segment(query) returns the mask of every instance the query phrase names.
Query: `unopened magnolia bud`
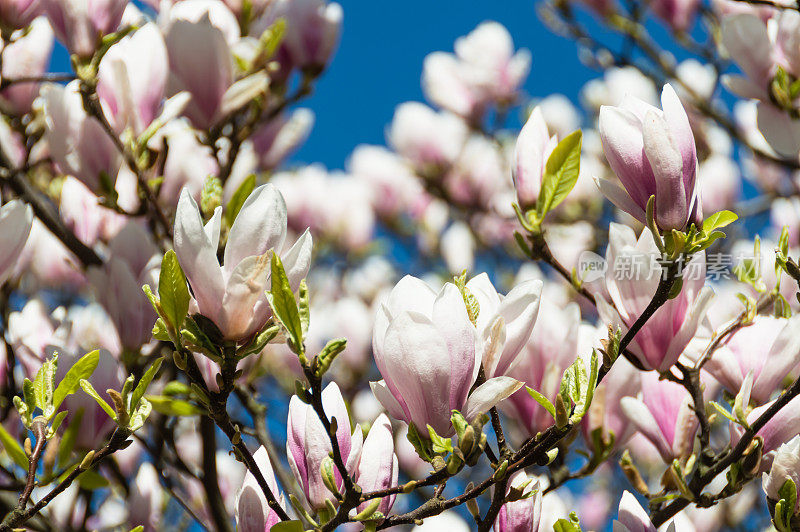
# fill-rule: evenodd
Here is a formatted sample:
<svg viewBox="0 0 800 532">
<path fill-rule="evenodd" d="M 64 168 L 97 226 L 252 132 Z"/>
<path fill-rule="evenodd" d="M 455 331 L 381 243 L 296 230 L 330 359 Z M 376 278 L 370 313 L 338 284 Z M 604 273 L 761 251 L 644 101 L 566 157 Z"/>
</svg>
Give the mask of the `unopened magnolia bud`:
<svg viewBox="0 0 800 532">
<path fill-rule="evenodd" d="M 415 481 L 409 481 L 409 482 L 403 485 L 402 488 L 402 492 L 405 494 L 411 493 L 417 486 L 417 482 Z"/>
<path fill-rule="evenodd" d="M 173 351 L 173 361 L 176 367 L 182 371 L 186 371 L 187 367 L 186 362 L 179 351 Z"/>
<path fill-rule="evenodd" d="M 556 427 L 560 429 L 566 426 L 569 420 L 569 412 L 561 394 L 557 394 L 555 402 L 555 417 Z"/>
<path fill-rule="evenodd" d="M 500 463 L 500 464 L 495 471 L 492 478 L 496 481 L 502 480 L 505 476 L 509 463 L 507 459 Z"/>
<path fill-rule="evenodd" d="M 79 467 L 83 470 L 86 470 L 90 468 L 95 455 L 95 450 L 90 450 L 85 456 L 81 462 Z"/>
<path fill-rule="evenodd" d="M 32 443 L 30 438 L 28 437 L 27 436 L 24 442 L 24 448 L 25 454 L 29 457 L 31 457 L 32 453 Z"/>
</svg>

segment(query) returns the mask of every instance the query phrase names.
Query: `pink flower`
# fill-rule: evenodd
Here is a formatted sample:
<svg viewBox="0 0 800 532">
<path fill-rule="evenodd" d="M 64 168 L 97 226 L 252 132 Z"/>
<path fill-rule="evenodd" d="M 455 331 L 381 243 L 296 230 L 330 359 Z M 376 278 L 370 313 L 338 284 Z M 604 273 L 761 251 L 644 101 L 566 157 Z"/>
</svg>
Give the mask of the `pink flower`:
<svg viewBox="0 0 800 532">
<path fill-rule="evenodd" d="M 790 401 L 756 433 L 763 438 L 763 452 L 761 464 L 761 471 L 769 471 L 781 445 L 790 441 L 800 432 L 800 395 Z M 774 401 L 753 409 L 747 416 L 747 421 L 751 424 L 767 410 L 774 402 Z M 744 429 L 739 425 L 730 423 L 731 442 L 732 446 L 738 444 Z"/>
<path fill-rule="evenodd" d="M 334 496 L 324 485 L 320 468 L 333 450 L 330 439 L 321 421 L 311 406 L 302 402 L 297 396 L 293 396 L 290 401 L 287 425 L 287 455 L 292 472 L 300 485 L 310 506 L 315 510 L 326 508 L 326 499 L 336 503 Z M 336 383 L 331 383 L 322 392 L 322 400 L 326 415 L 331 419 L 335 417 L 337 421 L 337 431 L 336 436 L 340 452 L 349 474 L 353 475 L 357 470 L 362 451 L 363 436 L 359 426 L 352 432 L 348 412 L 340 391 Z M 343 484 L 343 481 L 335 465 L 333 465 L 335 479 L 339 490 Z M 383 445 L 374 441 L 372 445 Z M 368 460 L 375 460 L 374 456 Z"/>
<path fill-rule="evenodd" d="M 43 7 L 49 18 L 57 37 L 67 48 L 70 52 L 82 57 L 87 57 L 92 55 L 103 36 L 116 31 L 121 22 L 123 13 L 129 0 L 41 0 Z"/>
<path fill-rule="evenodd" d="M 578 343 L 580 320 L 580 309 L 576 303 L 571 303 L 562 308 L 544 298 L 531 336 L 521 353 L 519 363 L 509 372 L 510 376 L 520 380 L 552 401 L 559 390 L 563 372 L 578 358 Z M 521 389 L 502 404 L 504 411 L 519 422 L 526 434 L 532 436 L 550 426 L 553 420 L 549 413 L 534 400 L 525 389 Z"/>
<path fill-rule="evenodd" d="M 535 491 L 535 495 L 512 502 L 508 502 L 501 507 L 493 527 L 494 532 L 535 532 L 539 530 L 542 505 L 542 493 L 539 487 L 539 483 L 528 477 L 524 471 L 519 471 L 510 478 L 509 489 L 514 488 L 522 490 L 525 495 Z"/>
<path fill-rule="evenodd" d="M 800 514 L 800 434 L 786 443 L 783 443 L 777 450 L 769 473 L 763 473 L 762 480 L 763 489 L 766 495 L 774 501 L 778 501 L 782 498 L 779 493 L 786 481 L 791 479 L 794 483 L 797 494 L 797 499 L 793 514 Z"/>
<path fill-rule="evenodd" d="M 655 195 L 655 219 L 662 230 L 676 229 L 681 230 L 690 222 L 698 224 L 702 219 L 702 210 L 696 186 L 697 158 L 694 137 L 685 111 L 675 91 L 667 83 L 662 92 L 662 111 L 636 98 L 627 97 L 619 107 L 601 106 L 599 128 L 603 143 L 603 149 L 610 166 L 621 182 L 622 187 L 608 180 L 598 180 L 599 189 L 611 202 L 638 220 L 645 222 L 645 209 L 649 197 Z"/>
<path fill-rule="evenodd" d="M 89 246 L 93 246 L 100 240 L 108 240 L 114 236 L 125 223 L 126 218 L 112 210 L 100 205 L 100 199 L 94 194 L 80 181 L 72 177 L 67 177 L 63 182 L 59 204 L 59 210 L 65 223 L 83 243 Z"/>
<path fill-rule="evenodd" d="M 154 466 L 148 462 L 143 462 L 139 467 L 132 486 L 127 503 L 128 515 L 127 526 L 133 528 L 140 526 L 144 526 L 144 532 L 155 532 L 161 528 L 163 490 L 162 490 L 158 474 Z"/>
<path fill-rule="evenodd" d="M 607 272 L 604 280 L 609 300 L 598 297 L 598 312 L 605 323 L 614 327 L 620 327 L 624 334 L 635 322 L 649 304 L 656 291 L 661 274 L 661 266 L 656 260 L 660 255 L 650 231 L 645 229 L 637 240 L 634 231 L 629 227 L 612 223 L 609 232 L 609 243 L 606 254 Z M 711 288 L 705 286 L 705 255 L 701 251 L 684 268 L 683 285 L 679 295 L 663 304 L 637 333 L 628 348 L 646 369 L 654 369 L 660 372 L 667 371 L 678 359 L 697 331 L 713 296 Z M 637 265 L 631 275 L 620 273 L 619 269 L 624 264 Z"/>
<path fill-rule="evenodd" d="M 675 31 L 683 32 L 691 29 L 693 23 L 698 10 L 700 6 L 699 0 L 657 0 L 650 5 L 654 13 L 666 23 Z"/>
<path fill-rule="evenodd" d="M 37 16 L 41 14 L 40 4 L 40 0 L 2 0 L 0 3 L 0 25 L 12 30 L 21 29 L 27 27 Z"/>
<path fill-rule="evenodd" d="M 747 374 L 753 372 L 753 380 L 751 399 L 760 405 L 768 402 L 772 393 L 779 389 L 781 382 L 800 362 L 800 317 L 787 320 L 764 316 L 758 316 L 752 325 L 740 329 L 733 334 L 721 349 L 717 350 L 703 367 L 733 395 L 738 393 Z"/>
<path fill-rule="evenodd" d="M 620 357 L 614 363 L 610 371 L 596 389 L 593 400 L 588 413 L 583 419 L 581 427 L 586 443 L 590 448 L 594 448 L 593 433 L 600 428 L 600 436 L 608 442 L 613 434 L 615 448 L 621 448 L 635 431 L 628 417 L 624 414 L 621 401 L 625 397 L 636 397 L 641 389 L 641 381 L 638 370 L 624 358 Z"/>
<path fill-rule="evenodd" d="M 461 152 L 467 139 L 468 131 L 466 124 L 457 116 L 443 112 L 438 113 L 425 105 L 415 102 L 406 102 L 397 107 L 388 134 L 388 141 L 397 152 L 408 160 L 414 168 L 420 171 L 447 168 L 454 162 Z"/>
<path fill-rule="evenodd" d="M 286 19 L 286 32 L 281 46 L 292 67 L 313 73 L 323 70 L 333 54 L 339 40 L 343 16 L 343 10 L 338 3 L 327 3 L 323 0 L 277 0 L 269 10 L 267 19 L 268 23 L 282 17 Z"/>
<path fill-rule="evenodd" d="M 28 32 L 7 46 L 3 52 L 2 78 L 15 79 L 40 76 L 47 71 L 53 47 L 53 31 L 45 18 L 37 18 L 30 25 Z M 8 113 L 14 115 L 22 115 L 28 113 L 34 100 L 39 94 L 40 83 L 25 82 L 14 83 L 0 92 L 0 106 Z M 0 10 L 4 4 L 0 1 Z"/>
<path fill-rule="evenodd" d="M 270 529 L 281 520 L 276 512 L 270 507 L 262 490 L 255 477 L 251 472 L 247 471 L 244 480 L 235 497 L 235 518 L 238 532 L 264 532 Z M 267 450 L 262 446 L 253 455 L 259 470 L 269 486 L 271 491 L 278 499 L 279 504 L 283 507 L 285 504 L 283 496 L 278 487 Z"/>
<path fill-rule="evenodd" d="M 263 170 L 268 171 L 277 167 L 299 147 L 307 138 L 313 126 L 314 120 L 314 113 L 308 109 L 296 109 L 288 116 L 282 114 L 257 129 L 251 138 L 256 155 Z"/>
<path fill-rule="evenodd" d="M 0 208 L 0 250 L 3 254 L 0 258 L 0 285 L 4 282 L 12 272 L 29 237 L 33 221 L 33 214 L 30 207 L 19 200 L 11 200 Z"/>
<path fill-rule="evenodd" d="M 524 349 L 531 336 L 538 314 L 543 283 L 539 280 L 528 280 L 517 285 L 505 296 L 498 294 L 485 272 L 468 281 L 466 286 L 476 299 L 479 305 L 479 313 L 475 324 L 479 335 L 479 340 L 483 345 L 483 365 L 487 377 L 506 375 L 525 355 Z"/>
<path fill-rule="evenodd" d="M 461 294 L 454 284 L 446 283 L 438 294 L 422 281 L 407 275 L 394 287 L 385 303 L 378 309 L 373 337 L 373 352 L 377 366 L 384 380 L 371 383 L 373 393 L 392 417 L 414 425 L 424 438 L 429 424 L 439 434 L 445 436 L 453 433 L 450 419 L 452 410 L 459 410 L 469 420 L 476 418 L 521 387 L 521 383 L 509 377 L 492 377 L 469 394 L 480 370 L 481 356 L 478 333 L 470 320 Z"/>
<path fill-rule="evenodd" d="M 263 327 L 271 313 L 265 294 L 269 279 L 269 252 L 281 253 L 286 235 L 286 208 L 280 193 L 270 184 L 257 187 L 245 201 L 230 230 L 221 267 L 217 257 L 222 211 L 219 206 L 205 227 L 197 205 L 184 188 L 179 201 L 176 215 L 174 245 L 177 257 L 192 288 L 199 313 L 212 320 L 227 339 L 242 340 Z M 295 289 L 307 273 L 311 257 L 311 236 L 307 231 L 282 257 L 290 282 Z"/>
<path fill-rule="evenodd" d="M 361 487 L 363 493 L 391 488 L 397 486 L 399 471 L 397 456 L 394 452 L 394 441 L 390 421 L 384 413 L 380 415 L 371 426 L 362 448 L 355 478 L 355 482 Z M 382 499 L 377 511 L 386 516 L 392 508 L 396 495 L 391 495 Z M 362 512 L 369 506 L 370 502 L 365 502 L 358 506 L 357 511 Z"/>
<path fill-rule="evenodd" d="M 634 495 L 627 491 L 624 491 L 620 501 L 618 513 L 618 519 L 614 521 L 613 526 L 614 532 L 656 532 L 656 528 L 652 523 L 647 513 L 641 506 Z M 667 532 L 675 532 L 675 524 L 671 522 L 666 531 Z"/>
<path fill-rule="evenodd" d="M 635 428 L 643 434 L 658 450 L 665 462 L 671 463 L 673 459 L 685 456 L 691 451 L 694 437 L 698 425 L 698 421 L 692 409 L 691 398 L 686 390 L 680 384 L 660 379 L 656 372 L 642 373 L 642 386 L 641 399 L 630 397 L 622 397 L 621 402 L 622 410 Z"/>
<path fill-rule="evenodd" d="M 538 197 L 547 160 L 559 141 L 556 135 L 550 136 L 540 107 L 536 107 L 531 113 L 519 135 L 516 144 L 514 154 L 513 177 L 518 199 L 522 208 L 529 208 L 535 204 Z"/>
</svg>

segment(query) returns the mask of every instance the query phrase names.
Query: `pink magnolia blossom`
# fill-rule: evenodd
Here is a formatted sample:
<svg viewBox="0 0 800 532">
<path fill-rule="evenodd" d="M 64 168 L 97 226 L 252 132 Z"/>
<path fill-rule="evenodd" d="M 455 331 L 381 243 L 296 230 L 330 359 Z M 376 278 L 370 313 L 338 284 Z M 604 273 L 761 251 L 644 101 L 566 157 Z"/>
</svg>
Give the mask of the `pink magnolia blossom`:
<svg viewBox="0 0 800 532">
<path fill-rule="evenodd" d="M 492 103 L 509 105 L 516 99 L 518 90 L 528 73 L 530 65 L 530 54 L 526 49 L 515 53 L 512 40 L 508 31 L 500 23 L 488 21 L 482 23 L 467 36 L 461 37 L 455 43 L 455 55 L 442 52 L 435 52 L 427 56 L 424 63 L 422 82 L 426 97 L 436 105 L 467 118 L 479 118 Z"/>
<path fill-rule="evenodd" d="M 270 507 L 263 492 L 254 475 L 248 470 L 241 486 L 235 495 L 235 518 L 238 532 L 264 532 L 270 529 L 281 520 L 276 512 Z M 278 487 L 267 450 L 262 446 L 253 455 L 259 470 L 281 506 L 285 506 L 284 498 Z"/>
<path fill-rule="evenodd" d="M 698 422 L 691 405 L 691 398 L 686 390 L 679 384 L 659 379 L 658 373 L 653 372 L 642 373 L 642 386 L 641 399 L 626 397 L 621 398 L 621 407 L 633 426 L 655 445 L 665 462 L 671 463 L 673 459 L 685 456 L 691 451 Z"/>
<path fill-rule="evenodd" d="M 80 181 L 72 177 L 67 177 L 62 184 L 59 208 L 62 218 L 66 224 L 86 246 L 94 246 L 98 241 L 112 239 L 125 223 L 126 217 L 100 205 L 100 199 L 94 194 Z"/>
<path fill-rule="evenodd" d="M 362 492 L 367 492 L 386 489 L 397 486 L 399 471 L 398 459 L 394 451 L 394 440 L 390 422 L 386 414 L 381 414 L 372 424 L 368 434 L 363 444 L 354 481 L 362 488 Z M 382 499 L 377 511 L 387 516 L 394 503 L 396 495 L 391 495 Z M 356 508 L 358 512 L 363 511 L 369 506 L 369 502 L 364 502 Z"/>
<path fill-rule="evenodd" d="M 314 113 L 308 109 L 296 109 L 289 115 L 283 114 L 268 122 L 256 130 L 251 138 L 260 166 L 265 172 L 277 167 L 299 147 L 307 138 L 313 126 L 314 120 Z"/>
<path fill-rule="evenodd" d="M 147 461 L 140 465 L 133 483 L 127 503 L 128 514 L 127 525 L 132 528 L 143 526 L 145 532 L 155 532 L 161 529 L 161 521 L 163 513 L 163 500 L 164 492 L 160 483 L 158 473 L 153 465 Z"/>
<path fill-rule="evenodd" d="M 599 129 L 603 142 L 603 149 L 610 166 L 619 179 L 622 187 L 611 181 L 602 179 L 598 180 L 599 189 L 615 205 L 640 221 L 645 222 L 645 210 L 649 197 L 655 195 L 655 219 L 661 229 L 683 229 L 690 221 L 699 224 L 702 219 L 702 209 L 697 189 L 696 177 L 697 157 L 694 138 L 686 113 L 674 89 L 666 84 L 661 97 L 663 111 L 635 98 L 627 97 L 619 107 L 603 106 L 600 111 Z"/>
<path fill-rule="evenodd" d="M 676 31 L 683 32 L 691 29 L 700 6 L 700 0 L 658 0 L 649 5 L 653 12 L 667 24 L 671 28 Z"/>
<path fill-rule="evenodd" d="M 787 480 L 793 480 L 797 493 L 797 499 L 793 514 L 800 514 L 800 434 L 787 442 L 782 444 L 777 450 L 769 472 L 764 472 L 762 476 L 762 484 L 765 494 L 774 501 L 778 501 L 782 498 L 779 492 Z"/>
<path fill-rule="evenodd" d="M 521 383 L 509 377 L 493 377 L 470 393 L 479 371 L 481 362 L 481 350 L 478 333 L 470 320 L 461 294 L 454 284 L 446 283 L 438 294 L 422 281 L 407 275 L 392 290 L 388 298 L 377 313 L 373 337 L 373 352 L 377 366 L 384 380 L 371 383 L 373 392 L 392 417 L 414 425 L 424 438 L 429 424 L 440 436 L 453 434 L 450 418 L 452 410 L 460 410 L 469 421 L 476 418 L 521 387 Z"/>
<path fill-rule="evenodd" d="M 157 273 L 161 258 L 155 245 L 141 226 L 134 222 L 129 222 L 109 244 L 109 258 L 103 266 L 90 269 L 88 275 L 90 282 L 94 288 L 96 296 L 116 326 L 123 347 L 133 350 L 138 350 L 140 346 L 150 341 L 152 337 L 152 328 L 156 318 L 155 312 L 149 302 L 141 297 L 142 286 L 148 284 L 152 287 L 157 287 Z"/>
<path fill-rule="evenodd" d="M 504 504 L 500 509 L 493 527 L 494 532 L 535 532 L 539 530 L 542 507 L 542 493 L 539 487 L 539 483 L 528 477 L 524 471 L 519 471 L 510 478 L 509 489 L 514 488 L 523 490 L 523 494 L 536 493 L 533 496 Z"/>
<path fill-rule="evenodd" d="M 78 89 L 78 81 L 73 81 L 64 87 L 52 84 L 45 85 L 41 92 L 44 103 L 46 126 L 44 137 L 49 147 L 51 156 L 61 172 L 72 175 L 80 180 L 95 193 L 101 194 L 114 184 L 123 162 L 120 152 L 101 125 L 96 119 L 86 114 Z M 108 176 L 108 182 L 102 178 L 101 174 Z"/>
<path fill-rule="evenodd" d="M 421 171 L 439 168 L 448 168 L 460 154 L 467 139 L 468 131 L 466 124 L 458 117 L 449 113 L 436 111 L 418 102 L 406 102 L 397 107 L 388 134 L 388 141 L 397 152 L 408 160 L 414 168 Z"/>
<path fill-rule="evenodd" d="M 199 313 L 212 320 L 227 339 L 243 340 L 263 327 L 271 313 L 265 294 L 269 282 L 271 252 L 281 253 L 289 281 L 295 289 L 307 273 L 311 258 L 311 235 L 306 231 L 288 251 L 282 253 L 286 233 L 286 208 L 280 193 L 270 184 L 259 186 L 248 196 L 230 230 L 221 267 L 217 257 L 222 212 L 219 206 L 205 227 L 198 206 L 185 188 L 182 192 L 176 215 L 174 243 L 177 257 L 192 288 Z"/>
<path fill-rule="evenodd" d="M 746 376 L 752 372 L 753 382 L 750 396 L 758 405 L 768 402 L 773 392 L 778 390 L 782 381 L 800 362 L 800 317 L 787 320 L 764 316 L 758 316 L 752 325 L 740 329 L 732 335 L 722 348 L 718 349 L 703 367 L 732 394 L 737 394 L 741 388 Z"/>
<path fill-rule="evenodd" d="M 656 528 L 652 523 L 648 514 L 641 506 L 634 495 L 627 491 L 624 491 L 620 501 L 617 520 L 614 521 L 613 526 L 614 532 L 656 532 Z M 675 525 L 671 522 L 665 532 L 675 532 Z"/>
<path fill-rule="evenodd" d="M 87 57 L 93 54 L 102 37 L 117 30 L 129 0 L 41 0 L 43 7 L 49 18 L 57 37 L 67 48 L 70 52 L 82 57 Z"/>
<path fill-rule="evenodd" d="M 0 4 L 0 25 L 11 30 L 26 28 L 35 18 L 41 14 L 40 0 L 3 0 Z"/>
<path fill-rule="evenodd" d="M 4 282 L 11 274 L 25 246 L 32 228 L 33 214 L 30 207 L 19 200 L 11 200 L 0 208 L 0 251 L 2 251 L 2 258 L 0 258 L 0 285 Z"/>
<path fill-rule="evenodd" d="M 525 348 L 530 339 L 539 310 L 543 282 L 539 280 L 528 280 L 517 285 L 505 296 L 497 292 L 486 273 L 482 273 L 469 281 L 466 286 L 476 299 L 479 305 L 479 313 L 475 324 L 479 334 L 479 341 L 482 342 L 483 366 L 487 377 L 506 375 L 526 355 Z"/>
<path fill-rule="evenodd" d="M 334 496 L 324 485 L 320 469 L 324 462 L 332 451 L 332 446 L 324 426 L 311 406 L 304 403 L 297 396 L 293 396 L 290 401 L 287 425 L 287 455 L 292 472 L 300 485 L 310 506 L 316 510 L 326 508 L 326 499 L 336 504 Z M 360 427 L 352 431 L 347 408 L 336 383 L 330 383 L 322 392 L 322 401 L 328 419 L 336 418 L 337 424 L 336 436 L 341 456 L 350 475 L 356 474 L 362 451 L 363 437 Z M 344 482 L 334 464 L 333 468 L 337 486 L 340 490 Z M 376 456 L 366 458 L 374 461 Z M 383 445 L 374 441 L 372 445 Z"/>
<path fill-rule="evenodd" d="M 182 189 L 186 188 L 191 196 L 198 202 L 201 198 L 201 191 L 208 176 L 217 175 L 219 170 L 217 161 L 209 147 L 201 144 L 197 137 L 196 131 L 190 127 L 186 120 L 173 120 L 160 129 L 154 140 L 152 148 L 156 149 L 159 143 L 165 141 L 169 147 L 164 165 L 163 175 L 164 179 L 159 191 L 159 200 L 172 211 L 177 205 Z"/>
<path fill-rule="evenodd" d="M 282 52 L 292 67 L 315 74 L 322 70 L 331 58 L 338 44 L 342 25 L 343 11 L 339 4 L 322 0 L 277 0 L 268 10 L 265 22 L 270 23 L 279 18 L 286 19 L 286 32 L 281 46 Z"/>
<path fill-rule="evenodd" d="M 581 427 L 586 443 L 590 448 L 594 448 L 593 433 L 599 429 L 601 436 L 607 443 L 613 435 L 615 449 L 623 446 L 635 430 L 622 408 L 622 398 L 627 397 L 636 397 L 641 389 L 641 381 L 638 370 L 624 358 L 620 356 L 614 363 L 606 376 L 596 389 L 589 411 L 582 421 Z"/>
<path fill-rule="evenodd" d="M 52 53 L 54 39 L 52 29 L 44 17 L 33 20 L 27 33 L 6 46 L 3 52 L 2 75 L 3 79 L 17 79 L 25 77 L 38 77 L 47 71 Z M 39 93 L 40 84 L 35 82 L 17 82 L 0 91 L 0 107 L 6 112 L 13 115 L 22 115 L 28 113 L 31 109 L 32 103 Z M 6 4 L 0 1 L 0 10 Z"/>
<path fill-rule="evenodd" d="M 518 200 L 523 208 L 529 208 L 535 204 L 538 197 L 545 168 L 548 158 L 559 141 L 556 135 L 550 136 L 541 108 L 534 108 L 519 135 L 515 146 L 514 157 L 513 176 Z"/>
<path fill-rule="evenodd" d="M 650 231 L 645 229 L 637 240 L 634 231 L 629 227 L 612 223 L 609 232 L 609 243 L 606 254 L 606 261 L 609 266 L 605 278 L 605 287 L 610 301 L 598 296 L 598 312 L 605 323 L 614 327 L 620 327 L 624 334 L 635 322 L 650 302 L 657 288 L 661 274 L 661 266 L 656 260 L 660 255 Z M 674 365 L 698 330 L 713 296 L 711 288 L 705 286 L 705 256 L 702 252 L 695 255 L 689 264 L 685 265 L 683 284 L 680 294 L 660 307 L 637 333 L 628 348 L 645 368 L 664 372 Z M 637 266 L 633 275 L 621 275 L 615 265 L 632 264 Z"/>
<path fill-rule="evenodd" d="M 99 64 L 97 92 L 109 121 L 119 133 L 130 127 L 135 135 L 139 135 L 156 119 L 162 106 L 169 69 L 166 46 L 162 35 L 155 23 L 147 23 L 131 35 L 127 36 L 110 48 Z"/>
<path fill-rule="evenodd" d="M 563 373 L 578 357 L 578 346 L 580 319 L 580 309 L 576 303 L 571 303 L 562 308 L 545 298 L 540 305 L 540 311 L 532 333 L 521 353 L 519 363 L 510 371 L 509 375 L 521 381 L 553 401 L 559 390 Z M 534 400 L 525 389 L 521 389 L 502 404 L 503 410 L 519 423 L 526 434 L 532 436 L 544 430 L 552 424 L 552 416 Z"/>
<path fill-rule="evenodd" d="M 800 432 L 800 397 L 796 397 L 790 401 L 756 433 L 763 438 L 763 452 L 761 464 L 761 471 L 769 471 L 781 445 L 790 441 Z M 751 424 L 767 410 L 774 402 L 774 401 L 753 409 L 747 416 L 747 422 Z M 743 428 L 736 424 L 730 423 L 731 444 L 736 445 L 739 441 L 743 432 Z"/>
<path fill-rule="evenodd" d="M 378 215 L 392 217 L 407 213 L 411 214 L 413 208 L 425 194 L 421 183 L 408 164 L 395 154 L 383 147 L 364 145 L 360 145 L 353 150 L 348 165 L 349 172 L 357 178 L 367 182 L 373 191 L 371 195 L 373 207 Z"/>
</svg>

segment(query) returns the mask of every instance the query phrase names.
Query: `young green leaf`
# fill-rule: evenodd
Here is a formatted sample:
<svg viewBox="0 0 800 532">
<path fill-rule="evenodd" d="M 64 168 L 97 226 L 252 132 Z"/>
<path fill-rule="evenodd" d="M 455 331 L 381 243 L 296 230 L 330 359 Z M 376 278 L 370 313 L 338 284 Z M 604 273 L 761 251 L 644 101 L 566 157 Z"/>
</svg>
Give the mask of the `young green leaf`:
<svg viewBox="0 0 800 532">
<path fill-rule="evenodd" d="M 716 229 L 723 228 L 739 219 L 737 215 L 730 211 L 724 210 L 715 213 L 706 218 L 703 222 L 702 227 L 704 233 L 709 234 Z"/>
<path fill-rule="evenodd" d="M 546 409 L 548 413 L 555 418 L 555 407 L 549 399 L 539 392 L 530 387 L 527 387 L 527 390 L 531 397 L 539 403 L 542 407 Z"/>
<path fill-rule="evenodd" d="M 161 395 L 147 395 L 146 398 L 151 404 L 154 410 L 162 414 L 170 416 L 192 416 L 202 414 L 203 410 L 194 405 L 190 402 Z"/>
<path fill-rule="evenodd" d="M 226 208 L 225 217 L 229 227 L 232 226 L 242 206 L 247 198 L 255 188 L 256 184 L 256 176 L 253 173 L 246 178 L 237 189 L 229 201 Z"/>
<path fill-rule="evenodd" d="M 55 390 L 53 398 L 53 404 L 54 410 L 57 410 L 65 398 L 78 390 L 80 379 L 88 379 L 94 372 L 99 362 L 100 353 L 98 349 L 81 357 L 68 371 Z"/>
<path fill-rule="evenodd" d="M 0 443 L 11 458 L 15 463 L 24 469 L 28 470 L 28 459 L 19 442 L 8 432 L 4 426 L 0 424 Z"/>
<path fill-rule="evenodd" d="M 276 524 L 271 527 L 270 532 L 304 532 L 304 527 L 301 521 L 296 520 L 294 521 L 283 521 Z"/>
<path fill-rule="evenodd" d="M 286 329 L 294 345 L 294 349 L 298 352 L 302 351 L 303 340 L 301 320 L 296 300 L 280 258 L 277 254 L 273 252 L 271 262 L 271 291 L 266 294 L 276 317 Z"/>
<path fill-rule="evenodd" d="M 51 407 L 53 398 L 55 376 L 57 369 L 58 359 L 58 355 L 55 353 L 53 357 L 45 361 L 38 371 L 33 383 L 37 406 L 43 411 L 47 411 Z"/>
<path fill-rule="evenodd" d="M 95 400 L 98 404 L 113 420 L 117 421 L 117 416 L 114 410 L 97 392 L 89 381 L 85 379 L 81 379 L 79 382 L 82 389 Z"/>
<path fill-rule="evenodd" d="M 66 467 L 71 454 L 75 447 L 84 412 L 84 408 L 80 408 L 72 414 L 73 416 L 67 428 L 64 432 L 58 448 L 58 463 L 61 468 Z"/>
<path fill-rule="evenodd" d="M 132 414 L 138 409 L 140 401 L 154 377 L 160 368 L 164 359 L 162 357 L 155 360 L 151 366 L 147 369 L 134 390 L 131 397 L 129 408 L 129 412 Z"/>
<path fill-rule="evenodd" d="M 173 250 L 168 250 L 163 259 L 159 279 L 158 292 L 163 316 L 175 330 L 179 331 L 188 312 L 190 297 L 185 276 L 178 262 L 176 255 Z"/>
<path fill-rule="evenodd" d="M 579 176 L 582 132 L 579 130 L 572 133 L 559 142 L 549 157 L 545 167 L 545 172 L 542 179 L 541 191 L 537 200 L 536 213 L 538 219 L 543 220 L 546 214 L 558 206 L 566 197 L 573 188 Z"/>
</svg>

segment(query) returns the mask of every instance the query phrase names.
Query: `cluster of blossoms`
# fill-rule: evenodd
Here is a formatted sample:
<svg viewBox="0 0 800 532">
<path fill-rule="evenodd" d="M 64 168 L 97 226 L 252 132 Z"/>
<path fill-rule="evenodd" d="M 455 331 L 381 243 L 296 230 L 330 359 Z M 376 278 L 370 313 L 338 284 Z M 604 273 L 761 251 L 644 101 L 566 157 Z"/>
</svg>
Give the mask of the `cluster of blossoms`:
<svg viewBox="0 0 800 532">
<path fill-rule="evenodd" d="M 560 94 L 532 99 L 523 92 L 533 59 L 498 22 L 483 22 L 453 45 L 422 59 L 421 82 L 426 101 L 398 105 L 382 146 L 356 146 L 342 172 L 314 164 L 287 169 L 287 162 L 312 130 L 314 114 L 299 106 L 331 61 L 341 35 L 343 8 L 326 0 L 0 0 L 0 174 L 4 202 L 0 208 L 0 307 L 4 340 L 0 347 L 0 488 L 20 495 L 3 501 L 0 531 L 30 528 L 171 530 L 194 524 L 216 530 L 373 530 L 411 525 L 420 530 L 571 531 L 612 527 L 616 531 L 721 530 L 763 520 L 782 532 L 800 527 L 800 268 L 792 257 L 800 246 L 800 14 L 790 6 L 657 0 L 646 7 L 685 44 L 702 17 L 719 37 L 699 57 L 729 57 L 742 75 L 691 58 L 677 65 L 642 34 L 643 15 L 609 1 L 590 2 L 591 12 L 662 69 L 656 76 L 621 51 L 612 67 L 583 87 L 581 110 Z M 579 35 L 589 61 L 607 67 L 610 54 L 569 16 L 569 2 L 559 2 L 547 15 Z M 604 254 L 605 264 L 637 263 L 637 274 L 621 277 L 612 269 L 589 277 L 578 262 L 588 252 Z M 710 254 L 746 253 L 731 275 L 709 279 Z M 49 72 L 55 48 L 71 55 L 70 73 Z M 742 99 L 725 115 L 720 85 Z M 398 260 L 402 245 L 411 249 L 412 260 Z M 578 491 L 572 479 L 591 478 Z"/>
</svg>

